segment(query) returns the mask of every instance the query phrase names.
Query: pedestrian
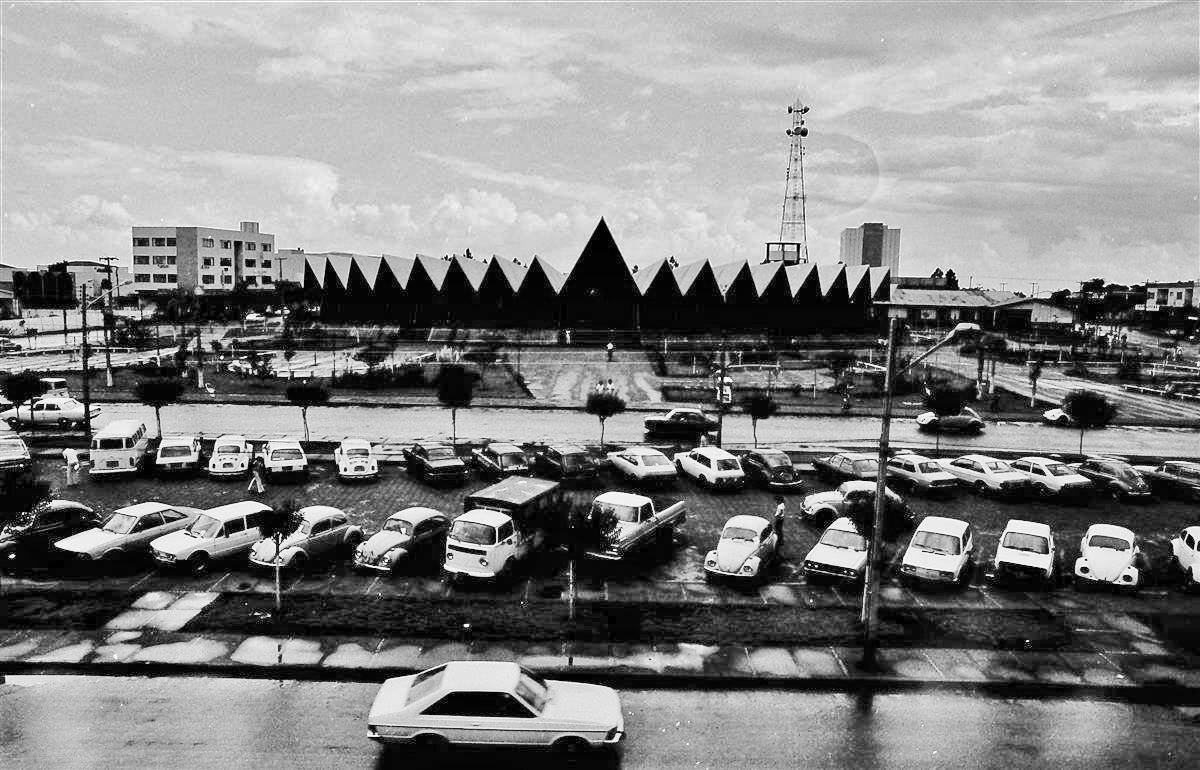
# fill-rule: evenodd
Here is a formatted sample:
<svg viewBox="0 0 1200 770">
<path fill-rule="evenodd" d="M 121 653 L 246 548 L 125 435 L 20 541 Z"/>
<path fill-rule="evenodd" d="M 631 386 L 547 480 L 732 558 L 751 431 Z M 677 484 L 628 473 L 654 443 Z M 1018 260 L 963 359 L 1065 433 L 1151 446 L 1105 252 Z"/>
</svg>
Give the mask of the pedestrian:
<svg viewBox="0 0 1200 770">
<path fill-rule="evenodd" d="M 607 343 L 606 348 L 607 361 L 612 363 L 615 347 L 612 341 Z"/>
<path fill-rule="evenodd" d="M 775 498 L 776 506 L 773 519 L 774 529 L 777 538 L 776 549 L 778 550 L 782 548 L 784 536 L 784 523 L 786 506 L 785 501 L 782 495 L 777 495 Z"/>
<path fill-rule="evenodd" d="M 80 463 L 78 451 L 72 448 L 66 448 L 62 453 L 65 465 L 66 486 L 71 487 L 75 487 L 79 485 L 80 481 Z"/>
<path fill-rule="evenodd" d="M 572 345 L 572 333 L 571 329 L 565 329 L 565 341 L 567 346 Z"/>
<path fill-rule="evenodd" d="M 616 388 L 613 379 L 609 378 L 606 384 L 606 388 L 607 392 L 616 394 Z"/>
<path fill-rule="evenodd" d="M 263 465 L 261 459 L 256 458 L 253 462 L 250 479 L 246 492 L 260 496 L 264 494 L 266 489 L 263 477 Z"/>
</svg>

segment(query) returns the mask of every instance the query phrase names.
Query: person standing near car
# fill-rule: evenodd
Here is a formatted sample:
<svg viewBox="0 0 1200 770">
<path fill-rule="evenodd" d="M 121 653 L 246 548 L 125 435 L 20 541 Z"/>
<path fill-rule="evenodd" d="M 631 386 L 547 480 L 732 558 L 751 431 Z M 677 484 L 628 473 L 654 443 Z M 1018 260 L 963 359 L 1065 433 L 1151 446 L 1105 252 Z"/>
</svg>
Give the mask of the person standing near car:
<svg viewBox="0 0 1200 770">
<path fill-rule="evenodd" d="M 773 520 L 774 529 L 777 539 L 776 549 L 778 550 L 782 548 L 784 536 L 784 523 L 786 507 L 784 499 L 782 495 L 776 495 L 775 499 L 776 505 Z"/>
<path fill-rule="evenodd" d="M 66 486 L 71 487 L 75 487 L 79 485 L 80 481 L 80 469 L 81 465 L 78 451 L 72 448 L 66 448 L 62 453 L 65 465 Z"/>
<path fill-rule="evenodd" d="M 263 478 L 263 463 L 261 458 L 257 458 L 253 461 L 250 481 L 247 488 L 247 492 L 260 496 L 264 494 L 266 490 Z"/>
</svg>

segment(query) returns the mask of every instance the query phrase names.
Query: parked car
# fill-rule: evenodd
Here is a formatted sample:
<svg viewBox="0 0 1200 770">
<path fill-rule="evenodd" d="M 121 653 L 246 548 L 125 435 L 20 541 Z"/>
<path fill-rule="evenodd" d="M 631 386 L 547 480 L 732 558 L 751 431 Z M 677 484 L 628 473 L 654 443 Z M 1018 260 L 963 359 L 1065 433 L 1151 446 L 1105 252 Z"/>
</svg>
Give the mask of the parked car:
<svg viewBox="0 0 1200 770">
<path fill-rule="evenodd" d="M 1014 582 L 1018 583 L 1031 582 L 1049 586 L 1055 582 L 1058 573 L 1057 548 L 1050 528 L 1047 524 L 1016 519 L 1010 519 L 1001 535 L 994 558 L 990 578 L 997 583 Z"/>
<path fill-rule="evenodd" d="M 83 425 L 85 417 L 84 404 L 71 397 L 52 396 L 39 398 L 31 406 L 26 403 L 0 412 L 0 420 L 4 420 L 14 427 L 29 425 L 41 427 L 56 426 L 62 428 L 77 428 Z M 102 411 L 93 405 L 88 411 L 94 421 Z"/>
<path fill-rule="evenodd" d="M 168 567 L 182 567 L 195 576 L 207 575 L 213 561 L 244 557 L 261 537 L 259 529 L 265 516 L 272 511 L 267 505 L 256 501 L 243 501 L 224 505 L 202 512 L 188 527 L 155 539 L 150 545 L 151 553 L 159 564 Z"/>
<path fill-rule="evenodd" d="M 142 555 L 148 552 L 152 541 L 161 536 L 187 527 L 201 514 L 199 509 L 156 502 L 144 502 L 118 509 L 104 519 L 100 526 L 80 532 L 55 543 L 55 548 L 70 554 L 81 562 L 98 561 L 109 567 L 117 566 L 132 556 Z"/>
<path fill-rule="evenodd" d="M 1091 481 L 1097 489 L 1105 492 L 1118 501 L 1142 501 L 1151 499 L 1153 495 L 1150 485 L 1139 471 L 1128 463 L 1117 459 L 1102 458 L 1090 458 L 1075 466 L 1078 473 Z"/>
<path fill-rule="evenodd" d="M 940 463 L 925 456 L 909 453 L 892 456 L 887 463 L 888 485 L 900 489 L 906 489 L 912 492 L 919 492 L 929 495 L 949 494 L 958 488 L 958 479 L 943 468 Z"/>
<path fill-rule="evenodd" d="M 708 417 L 699 409 L 693 408 L 674 408 L 662 415 L 648 417 L 644 419 L 644 429 L 646 434 L 651 436 L 694 439 L 703 434 L 716 430 L 718 424 L 716 420 Z"/>
<path fill-rule="evenodd" d="M 731 517 L 725 524 L 716 548 L 708 552 L 704 562 L 706 579 L 725 578 L 747 581 L 761 581 L 777 558 L 778 539 L 771 522 L 762 517 L 742 514 Z"/>
<path fill-rule="evenodd" d="M 264 471 L 269 478 L 276 479 L 283 477 L 306 479 L 310 473 L 307 455 L 299 442 L 294 440 L 274 440 L 267 443 L 262 455 Z"/>
<path fill-rule="evenodd" d="M 990 493 L 1005 496 L 1020 496 L 1028 494 L 1032 485 L 1026 476 L 1013 470 L 1009 463 L 984 455 L 972 454 L 949 460 L 940 460 L 942 467 L 965 485 L 970 487 L 980 494 Z"/>
<path fill-rule="evenodd" d="M 1172 558 L 1172 565 L 1181 579 L 1181 584 L 1185 590 L 1194 590 L 1200 587 L 1200 526 L 1192 525 L 1181 530 L 1177 536 L 1171 540 Z"/>
<path fill-rule="evenodd" d="M 561 515 L 564 509 L 564 499 L 560 484 L 543 479 L 512 476 L 469 495 L 463 501 L 463 514 L 454 520 L 447 536 L 443 569 L 447 580 L 475 579 L 488 581 L 501 579 L 510 575 L 517 566 L 541 550 L 547 540 L 547 526 L 552 518 Z"/>
<path fill-rule="evenodd" d="M 55 499 L 43 502 L 30 511 L 18 513 L 14 519 L 0 529 L 0 568 L 15 563 L 37 565 L 44 564 L 53 554 L 52 543 L 99 525 L 99 516 L 93 508 L 79 502 Z"/>
<path fill-rule="evenodd" d="M 252 565 L 263 567 L 280 567 L 301 570 L 314 559 L 327 558 L 342 550 L 353 553 L 364 538 L 362 528 L 350 523 L 346 514 L 342 510 L 329 506 L 315 505 L 299 509 L 300 525 L 296 530 L 282 539 L 277 549 L 274 539 L 262 538 L 251 547 L 249 560 Z"/>
<path fill-rule="evenodd" d="M 497 478 L 515 475 L 529 475 L 531 471 L 528 459 L 522 449 L 514 444 L 494 442 L 480 449 L 472 450 L 472 461 L 481 474 L 488 477 Z"/>
<path fill-rule="evenodd" d="M 705 446 L 696 448 L 687 452 L 676 453 L 673 458 L 677 471 L 696 480 L 703 486 L 715 489 L 741 489 L 745 484 L 745 474 L 738 459 L 727 451 L 718 447 Z"/>
<path fill-rule="evenodd" d="M 348 438 L 343 440 L 334 451 L 334 462 L 337 472 L 338 479 L 342 481 L 369 480 L 377 479 L 379 472 L 379 461 L 370 442 L 365 440 Z"/>
<path fill-rule="evenodd" d="M 201 443 L 199 438 L 194 436 L 169 436 L 161 439 L 155 459 L 155 469 L 162 474 L 199 471 L 202 461 Z"/>
<path fill-rule="evenodd" d="M 432 557 L 440 565 L 450 524 L 449 519 L 445 514 L 430 508 L 417 506 L 406 508 L 389 516 L 383 527 L 358 546 L 354 554 L 353 563 L 356 568 L 373 571 L 391 573 L 404 564 L 410 563 L 418 552 Z"/>
<path fill-rule="evenodd" d="M 598 476 L 598 467 L 588 451 L 582 447 L 574 445 L 550 445 L 533 457 L 533 466 L 536 472 L 560 481 L 583 480 L 595 480 Z"/>
<path fill-rule="evenodd" d="M 615 528 L 607 545 L 586 552 L 586 558 L 601 561 L 622 561 L 654 549 L 665 551 L 673 547 L 676 528 L 686 521 L 686 504 L 683 500 L 662 505 L 646 496 L 621 492 L 605 492 L 594 499 L 588 515 L 592 517 L 600 515 L 611 515 L 615 522 Z"/>
<path fill-rule="evenodd" d="M 637 446 L 607 453 L 614 472 L 634 484 L 646 484 L 673 482 L 677 476 L 677 469 L 663 453 L 653 448 Z"/>
<path fill-rule="evenodd" d="M 801 510 L 801 517 L 805 522 L 825 525 L 840 517 L 848 515 L 854 505 L 866 505 L 873 509 L 876 490 L 876 481 L 848 481 L 843 483 L 835 490 L 811 494 L 804 498 Z M 886 504 L 891 514 L 898 515 L 911 524 L 915 519 L 915 514 L 900 495 L 886 487 Z"/>
<path fill-rule="evenodd" d="M 803 493 L 805 488 L 788 454 L 778 449 L 754 449 L 741 456 L 741 463 L 748 483 L 756 484 L 770 491 L 786 493 Z"/>
<path fill-rule="evenodd" d="M 855 582 L 862 580 L 865 574 L 869 545 L 868 539 L 861 534 L 851 519 L 847 517 L 838 517 L 832 521 L 819 538 L 817 543 L 806 555 L 802 564 L 802 573 L 809 579 L 833 579 L 842 581 Z"/>
<path fill-rule="evenodd" d="M 944 415 L 940 416 L 930 410 L 917 416 L 916 421 L 919 431 L 926 432 L 953 433 L 976 435 L 981 434 L 987 425 L 982 418 L 970 407 L 964 407 L 958 415 Z"/>
<path fill-rule="evenodd" d="M 1076 560 L 1074 571 L 1077 588 L 1081 589 L 1092 586 L 1106 584 L 1134 590 L 1140 585 L 1141 573 L 1138 565 L 1141 551 L 1134 533 L 1127 528 L 1105 524 L 1094 524 L 1089 527 L 1081 541 L 1081 556 Z"/>
<path fill-rule="evenodd" d="M 1094 490 L 1093 483 L 1070 466 L 1058 460 L 1035 456 L 1026 456 L 1010 463 L 1011 467 L 1030 481 L 1033 491 L 1044 497 L 1057 497 L 1078 500 L 1088 497 Z"/>
<path fill-rule="evenodd" d="M 465 482 L 469 473 L 467 466 L 457 455 L 453 447 L 442 444 L 426 444 L 418 443 L 402 451 L 408 473 L 429 484 L 438 483 L 450 483 L 461 484 Z"/>
<path fill-rule="evenodd" d="M 1152 468 L 1138 468 L 1155 494 L 1165 497 L 1172 497 L 1185 500 L 1200 501 L 1200 463 L 1184 461 L 1168 461 Z"/>
<path fill-rule="evenodd" d="M 971 577 L 975 544 L 971 524 L 958 519 L 933 516 L 926 516 L 917 527 L 903 556 L 900 568 L 901 580 L 906 583 L 921 582 L 932 584 L 947 584 L 966 585 Z"/>
<path fill-rule="evenodd" d="M 111 476 L 141 473 L 149 458 L 149 437 L 145 424 L 139 420 L 115 420 L 95 432 L 91 440 L 89 453 L 90 465 L 89 475 L 93 477 Z"/>
<path fill-rule="evenodd" d="M 1074 427 L 1075 423 L 1072 417 L 1061 408 L 1056 407 L 1051 409 L 1044 411 L 1042 416 L 1045 423 L 1062 427 Z"/>
<path fill-rule="evenodd" d="M 33 481 L 35 476 L 33 460 L 28 448 L 23 439 L 14 434 L 6 433 L 0 436 L 0 478 L 6 483 L 25 483 Z"/>
<path fill-rule="evenodd" d="M 812 462 L 819 479 L 829 482 L 839 482 L 847 480 L 874 480 L 878 473 L 878 455 L 870 453 L 856 453 L 850 452 L 836 454 L 827 458 L 817 458 Z"/>
<path fill-rule="evenodd" d="M 249 475 L 252 464 L 256 456 L 254 446 L 241 435 L 228 434 L 218 437 L 214 443 L 207 470 L 209 475 L 216 478 L 239 477 L 245 477 Z"/>
<path fill-rule="evenodd" d="M 385 744 L 405 744 L 436 751 L 452 745 L 470 744 L 550 747 L 564 753 L 618 744 L 625 736 L 621 705 L 616 691 L 604 686 L 574 682 L 548 680 L 512 662 L 486 661 L 453 661 L 414 675 L 386 679 L 376 695 L 367 717 L 367 737 Z"/>
</svg>

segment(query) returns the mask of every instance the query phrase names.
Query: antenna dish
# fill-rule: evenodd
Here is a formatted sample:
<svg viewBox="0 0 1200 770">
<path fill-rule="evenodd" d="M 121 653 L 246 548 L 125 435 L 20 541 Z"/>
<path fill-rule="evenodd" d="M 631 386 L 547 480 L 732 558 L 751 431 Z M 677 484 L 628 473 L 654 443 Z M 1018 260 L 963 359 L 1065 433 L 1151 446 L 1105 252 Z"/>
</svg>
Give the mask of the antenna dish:
<svg viewBox="0 0 1200 770">
<path fill-rule="evenodd" d="M 799 130 L 799 136 L 802 137 L 807 137 L 808 135 L 808 131 L 807 127 L 801 127 Z"/>
<path fill-rule="evenodd" d="M 805 106 L 801 108 L 800 113 L 803 114 L 809 112 L 809 106 Z"/>
</svg>

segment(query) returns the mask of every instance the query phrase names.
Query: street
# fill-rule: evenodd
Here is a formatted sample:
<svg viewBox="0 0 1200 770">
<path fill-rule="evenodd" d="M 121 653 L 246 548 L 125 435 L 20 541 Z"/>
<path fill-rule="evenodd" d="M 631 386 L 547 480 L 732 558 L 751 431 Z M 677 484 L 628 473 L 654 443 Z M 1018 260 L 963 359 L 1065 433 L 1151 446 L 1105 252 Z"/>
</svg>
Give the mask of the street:
<svg viewBox="0 0 1200 770">
<path fill-rule="evenodd" d="M 1012 700 L 946 693 L 865 695 L 803 693 L 765 689 L 744 691 L 690 690 L 626 690 L 621 693 L 628 737 L 620 756 L 601 755 L 584 761 L 581 766 L 636 768 L 971 767 L 1189 767 L 1200 744 L 1200 733 L 1191 715 L 1163 707 L 1071 700 Z M 365 737 L 364 717 L 377 687 L 372 684 L 200 678 L 127 678 L 60 676 L 11 676 L 0 688 L 0 765 L 11 768 L 154 767 L 438 767 L 562 767 L 561 759 L 537 752 L 454 752 L 448 757 L 429 758 L 400 751 L 388 757 Z"/>
</svg>

